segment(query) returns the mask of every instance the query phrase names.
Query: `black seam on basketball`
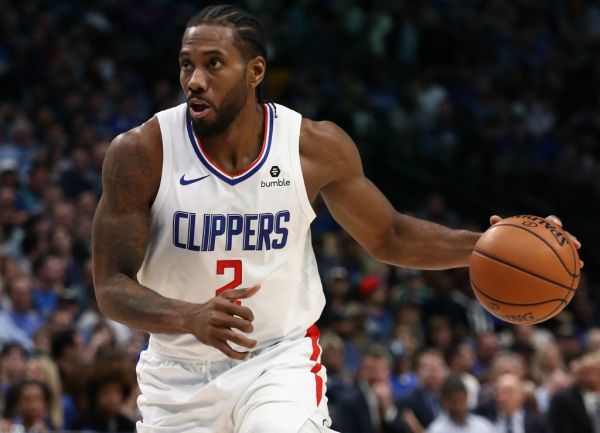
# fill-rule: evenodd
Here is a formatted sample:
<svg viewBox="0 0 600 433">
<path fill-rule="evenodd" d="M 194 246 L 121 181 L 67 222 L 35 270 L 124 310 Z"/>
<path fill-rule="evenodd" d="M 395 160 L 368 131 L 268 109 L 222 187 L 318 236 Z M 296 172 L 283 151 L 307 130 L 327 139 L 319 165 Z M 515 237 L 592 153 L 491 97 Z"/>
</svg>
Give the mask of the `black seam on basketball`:
<svg viewBox="0 0 600 433">
<path fill-rule="evenodd" d="M 542 302 L 532 303 L 520 303 L 520 304 L 508 302 L 492 297 L 476 285 L 472 278 L 470 280 L 472 287 L 493 301 L 499 303 L 512 306 L 525 306 L 523 307 L 542 305 L 547 303 L 554 302 L 566 303 L 565 299 L 558 298 L 554 299 L 546 300 Z"/>
<path fill-rule="evenodd" d="M 544 321 L 549 317 L 553 317 L 554 313 L 557 309 L 559 309 L 562 304 L 559 303 L 556 307 L 547 314 L 544 316 L 535 321 L 527 323 L 530 324 L 536 324 Z"/>
<path fill-rule="evenodd" d="M 537 274 L 522 268 L 518 266 L 493 256 L 487 253 L 485 253 L 479 250 L 475 249 L 473 252 L 505 265 L 513 268 L 545 281 L 556 285 L 567 290 L 575 292 L 576 290 L 571 287 L 552 280 L 543 276 Z"/>
<path fill-rule="evenodd" d="M 555 308 L 545 315 L 532 322 L 525 323 L 529 325 L 540 323 L 544 321 L 548 318 L 553 316 L 555 311 L 560 308 L 562 304 L 568 305 L 569 304 L 565 301 L 566 297 L 562 299 L 555 299 L 542 302 L 536 305 L 541 305 L 549 302 L 553 302 L 560 301 Z M 475 289 L 496 302 L 503 304 L 515 306 L 532 306 L 537 304 L 513 304 L 501 301 L 494 298 L 490 296 L 476 285 L 472 279 L 470 279 L 471 286 Z M 508 320 L 501 317 L 498 318 L 508 322 Z M 508 323 L 514 323 L 513 321 Z"/>
<path fill-rule="evenodd" d="M 524 227 L 514 224 L 503 223 L 499 223 L 492 226 L 492 228 L 502 226 L 508 226 L 517 228 L 522 230 L 536 237 L 546 244 L 549 247 L 559 260 L 566 272 L 572 277 L 577 277 L 577 274 L 572 273 L 565 264 L 560 256 L 548 241 L 547 241 L 542 237 L 536 233 Z M 566 242 L 570 244 L 570 242 L 565 234 L 563 233 L 564 237 L 565 235 Z"/>
</svg>

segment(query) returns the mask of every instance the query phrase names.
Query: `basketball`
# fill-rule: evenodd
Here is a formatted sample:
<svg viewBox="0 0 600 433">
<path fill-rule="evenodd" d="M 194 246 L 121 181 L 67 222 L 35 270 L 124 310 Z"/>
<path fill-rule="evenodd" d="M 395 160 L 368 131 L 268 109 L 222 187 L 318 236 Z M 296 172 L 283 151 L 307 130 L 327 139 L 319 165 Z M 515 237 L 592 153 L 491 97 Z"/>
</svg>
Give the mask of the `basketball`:
<svg viewBox="0 0 600 433">
<path fill-rule="evenodd" d="M 540 217 L 528 215 L 521 215 L 502 220 L 487 230 L 478 241 L 471 256 L 469 273 L 471 286 L 478 300 L 490 313 L 504 321 L 516 324 L 532 324 L 542 322 L 553 317 L 565 308 L 574 296 L 580 279 L 578 252 L 572 241 L 562 229 Z"/>
</svg>

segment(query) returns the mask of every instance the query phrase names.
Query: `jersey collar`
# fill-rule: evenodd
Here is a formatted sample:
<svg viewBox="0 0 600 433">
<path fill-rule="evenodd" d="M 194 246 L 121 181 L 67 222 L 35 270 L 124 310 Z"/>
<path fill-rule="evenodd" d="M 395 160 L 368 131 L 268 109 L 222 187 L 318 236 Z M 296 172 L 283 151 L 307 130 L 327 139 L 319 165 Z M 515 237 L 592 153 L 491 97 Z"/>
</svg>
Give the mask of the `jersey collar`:
<svg viewBox="0 0 600 433">
<path fill-rule="evenodd" d="M 257 158 L 247 167 L 241 171 L 236 173 L 230 173 L 218 166 L 207 154 L 200 139 L 197 138 L 193 132 L 191 118 L 186 108 L 186 126 L 190 142 L 197 156 L 203 165 L 213 174 L 230 185 L 235 185 L 249 178 L 260 169 L 268 157 L 271 145 L 273 129 L 273 123 L 274 117 L 272 104 L 263 104 L 264 115 L 264 136 L 262 148 Z"/>
</svg>

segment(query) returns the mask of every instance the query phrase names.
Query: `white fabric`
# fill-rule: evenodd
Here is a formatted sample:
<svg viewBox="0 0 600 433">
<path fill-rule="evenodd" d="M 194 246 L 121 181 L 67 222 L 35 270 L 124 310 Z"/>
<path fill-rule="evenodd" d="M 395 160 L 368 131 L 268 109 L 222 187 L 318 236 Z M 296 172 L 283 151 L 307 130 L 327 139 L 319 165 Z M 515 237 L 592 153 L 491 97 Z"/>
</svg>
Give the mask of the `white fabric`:
<svg viewBox="0 0 600 433">
<path fill-rule="evenodd" d="M 328 425 L 327 420 L 323 418 L 318 411 L 311 419 L 307 420 L 305 424 L 301 427 L 298 433 L 339 433 L 329 428 Z"/>
<path fill-rule="evenodd" d="M 142 353 L 136 370 L 141 393 L 137 401 L 144 421 L 137 424 L 137 433 L 297 433 L 305 422 L 310 418 L 321 424 L 332 425 L 328 413 L 324 386 L 322 390 L 322 397 L 317 405 L 317 374 L 325 384 L 325 371 L 322 367 L 316 375 L 313 371 L 316 363 L 321 362 L 314 355 L 314 344 L 310 337 L 287 340 L 268 348 L 254 352 L 250 358 L 244 361 L 231 360 L 186 362 L 157 354 L 151 347 Z"/>
<path fill-rule="evenodd" d="M 464 373 L 461 375 L 461 379 L 465 386 L 467 390 L 468 406 L 470 410 L 474 409 L 477 406 L 480 387 L 480 383 L 474 376 L 469 373 Z"/>
<path fill-rule="evenodd" d="M 234 280 L 236 269 L 229 264 L 218 274 L 218 266 L 226 261 L 241 261 L 241 281 L 237 287 L 249 287 L 258 282 L 263 286 L 256 295 L 243 301 L 254 313 L 254 332 L 248 336 L 258 341 L 257 350 L 288 338 L 303 336 L 308 328 L 320 317 L 325 301 L 311 242 L 310 225 L 315 215 L 307 196 L 300 165 L 299 144 L 301 115 L 280 105 L 265 104 L 265 134 L 264 151 L 247 174 L 229 175 L 211 162 L 188 125 L 186 104 L 157 113 L 163 141 L 163 165 L 161 183 L 152 209 L 151 234 L 144 262 L 138 274 L 140 283 L 167 297 L 201 304 L 215 296 L 216 291 Z M 150 339 L 166 350 L 163 354 L 188 359 L 219 360 L 226 358 L 220 351 L 202 344 L 190 334 L 180 335 L 152 334 Z"/>
<path fill-rule="evenodd" d="M 465 425 L 457 425 L 445 414 L 440 414 L 432 423 L 427 430 L 427 433 L 495 433 L 494 426 L 486 418 L 473 414 L 468 414 L 466 420 Z"/>
</svg>

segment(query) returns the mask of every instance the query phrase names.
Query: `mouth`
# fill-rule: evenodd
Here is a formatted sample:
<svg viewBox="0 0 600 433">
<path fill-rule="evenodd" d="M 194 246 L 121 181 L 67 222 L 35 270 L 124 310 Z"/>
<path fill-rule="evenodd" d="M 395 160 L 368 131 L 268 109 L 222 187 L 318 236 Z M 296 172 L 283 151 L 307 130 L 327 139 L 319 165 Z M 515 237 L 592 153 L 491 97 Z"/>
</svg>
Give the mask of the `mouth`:
<svg viewBox="0 0 600 433">
<path fill-rule="evenodd" d="M 188 102 L 188 106 L 190 114 L 193 118 L 198 119 L 205 117 L 208 113 L 211 108 L 211 106 L 203 102 L 191 101 Z"/>
</svg>

